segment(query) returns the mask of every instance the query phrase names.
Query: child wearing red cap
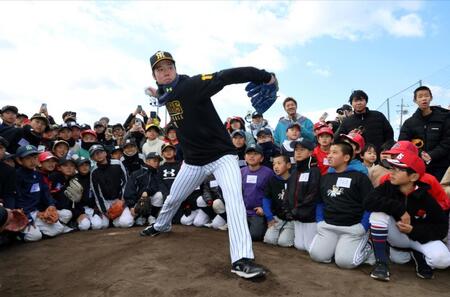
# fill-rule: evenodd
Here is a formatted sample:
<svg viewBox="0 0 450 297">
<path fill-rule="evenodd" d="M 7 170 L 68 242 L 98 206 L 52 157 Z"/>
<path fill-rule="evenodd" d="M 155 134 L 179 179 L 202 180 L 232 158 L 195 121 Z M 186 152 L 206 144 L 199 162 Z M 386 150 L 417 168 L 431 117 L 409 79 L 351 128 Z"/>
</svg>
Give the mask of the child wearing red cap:
<svg viewBox="0 0 450 297">
<path fill-rule="evenodd" d="M 376 264 L 370 276 L 376 280 L 388 281 L 390 276 L 388 265 L 388 257 L 386 251 L 387 243 L 394 247 L 411 249 L 413 258 L 416 263 L 416 272 L 418 277 L 426 279 L 433 278 L 433 268 L 446 269 L 450 264 L 450 252 L 441 240 L 447 235 L 448 225 L 448 218 L 438 203 L 427 193 L 428 185 L 420 182 L 420 178 L 425 172 L 425 165 L 418 155 L 406 150 L 397 155 L 395 159 L 387 159 L 384 164 L 390 167 L 392 172 L 390 180 L 382 184 L 365 198 L 365 209 L 372 212 L 369 220 L 371 224 L 370 231 L 376 259 Z M 396 263 L 395 254 L 390 254 L 391 260 Z"/>
<path fill-rule="evenodd" d="M 333 142 L 333 133 L 332 129 L 327 126 L 323 126 L 317 131 L 316 135 L 318 143 L 313 152 L 313 156 L 317 161 L 317 166 L 320 170 L 321 176 L 327 173 L 329 166 L 327 156 L 330 150 L 331 145 Z"/>
<path fill-rule="evenodd" d="M 352 146 L 353 150 L 353 157 L 350 163 L 349 162 L 349 167 L 351 168 L 367 175 L 369 174 L 368 170 L 358 158 L 362 150 L 365 146 L 365 140 L 362 135 L 362 131 L 358 129 L 353 130 L 347 134 L 340 134 L 339 140 L 342 141 L 349 143 Z"/>
</svg>

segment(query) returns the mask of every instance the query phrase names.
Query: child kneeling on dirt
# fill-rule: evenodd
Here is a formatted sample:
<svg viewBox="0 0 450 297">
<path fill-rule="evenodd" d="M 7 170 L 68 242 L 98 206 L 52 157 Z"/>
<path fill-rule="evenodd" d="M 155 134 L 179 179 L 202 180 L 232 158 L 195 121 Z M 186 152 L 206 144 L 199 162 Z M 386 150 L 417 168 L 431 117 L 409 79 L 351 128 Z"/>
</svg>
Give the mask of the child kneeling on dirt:
<svg viewBox="0 0 450 297">
<path fill-rule="evenodd" d="M 447 234 L 448 226 L 448 219 L 445 213 L 436 201 L 427 192 L 429 186 L 419 181 L 420 177 L 425 173 L 425 164 L 419 156 L 409 151 L 405 151 L 393 159 L 386 159 L 386 165 L 390 167 L 392 172 L 389 180 L 380 185 L 370 194 L 365 198 L 365 206 L 367 210 L 372 211 L 370 218 L 370 231 L 376 259 L 376 265 L 371 273 L 371 277 L 378 280 L 388 281 L 390 276 L 388 267 L 387 242 L 393 247 L 402 248 L 411 248 L 412 256 L 416 263 L 416 272 L 418 277 L 426 279 L 433 278 L 433 268 L 445 269 L 450 266 L 450 252 L 442 241 Z M 391 259 L 396 262 L 392 254 Z"/>
<path fill-rule="evenodd" d="M 263 200 L 263 209 L 267 222 L 267 230 L 264 237 L 264 242 L 269 244 L 278 245 L 284 247 L 291 247 L 294 243 L 294 228 L 292 220 L 286 220 L 282 207 L 283 198 L 287 189 L 288 180 L 290 175 L 289 172 L 291 165 L 289 157 L 284 155 L 280 155 L 273 158 L 273 170 L 276 174 L 269 181 L 265 189 L 265 194 Z"/>
<path fill-rule="evenodd" d="M 155 210 L 159 210 L 163 203 L 163 196 L 159 189 L 158 183 L 159 183 L 157 176 L 159 165 L 163 158 L 156 152 L 151 152 L 146 155 L 144 166 L 132 173 L 126 185 L 124 197 L 126 204 L 131 209 L 131 213 L 136 219 L 136 225 L 144 225 L 147 220 L 149 224 L 154 223 L 158 214 Z"/>
<path fill-rule="evenodd" d="M 112 222 L 115 227 L 126 228 L 133 226 L 134 220 L 129 208 L 125 206 L 123 196 L 127 180 L 127 173 L 125 168 L 120 161 L 110 159 L 103 145 L 95 144 L 89 150 L 90 155 L 92 160 L 96 162 L 96 165 L 91 172 L 91 189 L 94 195 L 98 207 L 102 214 L 102 220 L 112 220 Z M 113 214 L 110 208 L 118 211 Z"/>
<path fill-rule="evenodd" d="M 335 171 L 322 176 L 320 183 L 320 197 L 324 204 L 320 203 L 317 208 L 317 234 L 314 238 L 309 251 L 311 257 L 314 261 L 326 263 L 330 263 L 334 255 L 336 265 L 342 268 L 355 268 L 366 260 L 371 249 L 368 243 L 368 234 L 365 228 L 361 222 L 363 218 L 364 210 L 363 199 L 371 192 L 373 188 L 368 176 L 360 172 L 352 170 L 348 165 L 353 155 L 353 149 L 351 145 L 345 142 L 339 142 L 332 145 L 328 157 L 329 165 Z"/>
<path fill-rule="evenodd" d="M 22 232 L 24 241 L 37 241 L 41 239 L 43 234 L 47 236 L 52 237 L 63 233 L 64 227 L 59 221 L 59 215 L 56 209 L 54 200 L 51 195 L 47 184 L 45 184 L 41 175 L 37 170 L 38 164 L 38 149 L 32 145 L 26 145 L 18 148 L 16 152 L 16 159 L 19 165 L 16 174 L 16 186 L 17 194 L 15 203 L 15 207 L 23 210 L 30 220 L 29 224 Z"/>
<path fill-rule="evenodd" d="M 57 171 L 50 174 L 51 187 L 50 191 L 56 202 L 56 207 L 60 214 L 60 221 L 69 226 L 65 228 L 65 232 L 71 231 L 73 229 L 77 228 L 82 231 L 88 230 L 91 224 L 89 219 L 85 213 L 84 205 L 84 201 L 82 201 L 83 188 L 76 177 L 76 163 L 73 159 L 65 157 L 58 161 Z"/>
<path fill-rule="evenodd" d="M 287 192 L 284 197 L 283 208 L 286 218 L 293 221 L 294 229 L 294 245 L 298 250 L 309 251 L 313 238 L 317 233 L 316 212 L 316 208 L 319 198 L 319 187 L 321 175 L 319 167 L 315 166 L 312 157 L 314 146 L 312 142 L 301 137 L 300 139 L 291 143 L 294 149 L 294 157 L 296 161 L 296 166 L 293 171 L 287 187 Z"/>
<path fill-rule="evenodd" d="M 263 156 L 263 151 L 260 145 L 257 144 L 247 147 L 245 157 L 248 166 L 241 168 L 243 194 L 243 198 L 247 213 L 247 221 L 251 237 L 253 241 L 262 241 L 266 231 L 266 225 L 262 202 L 264 195 L 264 189 L 274 174 L 272 170 L 265 166 L 262 166 Z"/>
</svg>

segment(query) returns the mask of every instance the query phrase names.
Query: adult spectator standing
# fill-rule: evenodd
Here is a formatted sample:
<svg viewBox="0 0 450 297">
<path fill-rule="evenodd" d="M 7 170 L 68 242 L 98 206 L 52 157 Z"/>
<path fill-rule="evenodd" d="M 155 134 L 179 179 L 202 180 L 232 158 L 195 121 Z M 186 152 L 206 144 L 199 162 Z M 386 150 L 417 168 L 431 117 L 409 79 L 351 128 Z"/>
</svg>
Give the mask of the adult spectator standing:
<svg viewBox="0 0 450 297">
<path fill-rule="evenodd" d="M 405 121 L 401 128 L 399 136 L 399 140 L 408 140 L 414 143 L 421 150 L 420 155 L 427 165 L 427 172 L 433 175 L 440 181 L 450 164 L 450 112 L 446 109 L 436 106 L 429 106 L 433 98 L 430 88 L 423 86 L 419 86 L 414 92 L 414 101 L 418 106 L 417 111 L 409 118 Z"/>
<path fill-rule="evenodd" d="M 315 142 L 315 137 L 313 131 L 313 122 L 308 118 L 297 113 L 297 101 L 291 97 L 287 97 L 283 102 L 283 107 L 287 113 L 287 117 L 281 117 L 275 129 L 274 136 L 274 140 L 277 145 L 280 146 L 282 145 L 284 140 L 286 140 L 286 131 L 289 125 L 296 122 L 300 124 L 301 130 L 300 132 L 302 137 L 307 139 L 312 142 Z"/>
<path fill-rule="evenodd" d="M 377 152 L 379 152 L 382 144 L 389 140 L 393 140 L 393 131 L 392 127 L 384 115 L 380 112 L 371 110 L 367 107 L 368 100 L 368 96 L 363 90 L 354 90 L 350 96 L 349 101 L 354 110 L 354 114 L 344 119 L 341 125 L 335 134 L 335 138 L 338 138 L 340 134 L 347 134 L 354 129 L 362 127 L 363 129 L 362 134 L 366 142 L 375 145 Z"/>
</svg>

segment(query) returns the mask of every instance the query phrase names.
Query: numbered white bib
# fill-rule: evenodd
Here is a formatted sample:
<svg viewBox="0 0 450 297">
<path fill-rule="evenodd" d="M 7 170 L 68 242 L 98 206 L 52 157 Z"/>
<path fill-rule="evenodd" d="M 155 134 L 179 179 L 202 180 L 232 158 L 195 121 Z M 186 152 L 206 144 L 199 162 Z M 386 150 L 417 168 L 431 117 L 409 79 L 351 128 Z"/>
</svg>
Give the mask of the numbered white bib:
<svg viewBox="0 0 450 297">
<path fill-rule="evenodd" d="M 336 186 L 344 188 L 350 188 L 351 183 L 352 179 L 350 178 L 340 177 L 337 179 Z"/>
<path fill-rule="evenodd" d="M 40 187 L 39 183 L 36 183 L 32 185 L 30 190 L 30 194 L 31 193 L 39 192 L 40 191 Z"/>
<path fill-rule="evenodd" d="M 301 173 L 299 178 L 299 182 L 307 182 L 309 179 L 309 173 Z"/>
<path fill-rule="evenodd" d="M 253 175 L 248 175 L 246 181 L 246 183 L 252 184 L 256 184 L 257 182 L 257 177 L 259 176 Z"/>
</svg>

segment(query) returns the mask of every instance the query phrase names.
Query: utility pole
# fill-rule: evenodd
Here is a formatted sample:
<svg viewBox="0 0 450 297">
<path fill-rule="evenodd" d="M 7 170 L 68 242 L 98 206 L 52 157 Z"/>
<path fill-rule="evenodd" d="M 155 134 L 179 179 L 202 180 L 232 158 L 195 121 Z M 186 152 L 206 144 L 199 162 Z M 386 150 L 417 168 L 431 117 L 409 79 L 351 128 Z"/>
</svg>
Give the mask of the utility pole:
<svg viewBox="0 0 450 297">
<path fill-rule="evenodd" d="M 387 112 L 388 120 L 390 123 L 390 98 L 387 98 L 386 103 L 387 101 Z"/>
<path fill-rule="evenodd" d="M 405 109 L 410 106 L 408 105 L 404 105 L 403 100 L 404 100 L 402 96 L 401 100 L 401 104 L 396 106 L 400 106 L 400 110 L 397 110 L 398 113 L 400 113 L 400 117 L 399 130 L 400 130 L 403 123 L 403 115 L 409 114 L 408 113 L 408 109 Z"/>
</svg>

